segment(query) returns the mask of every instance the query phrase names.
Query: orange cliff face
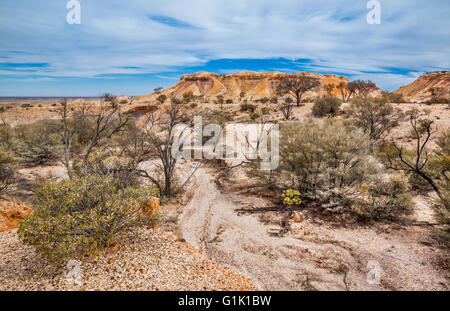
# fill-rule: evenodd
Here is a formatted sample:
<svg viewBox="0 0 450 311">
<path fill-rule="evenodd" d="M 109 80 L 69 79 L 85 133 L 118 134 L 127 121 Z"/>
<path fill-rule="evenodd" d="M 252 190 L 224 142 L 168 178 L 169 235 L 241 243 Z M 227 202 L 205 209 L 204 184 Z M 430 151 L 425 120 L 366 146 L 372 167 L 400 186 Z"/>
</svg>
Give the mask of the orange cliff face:
<svg viewBox="0 0 450 311">
<path fill-rule="evenodd" d="M 223 75 L 206 72 L 201 72 L 183 75 L 178 83 L 158 93 L 153 93 L 139 97 L 138 100 L 155 100 L 159 94 L 163 94 L 169 97 L 179 97 L 186 93 L 191 92 L 197 96 L 201 95 L 205 97 L 205 100 L 221 95 L 227 98 L 239 98 L 242 91 L 245 93 L 244 98 L 259 99 L 266 97 L 271 97 L 275 95 L 274 86 L 278 81 L 289 78 L 300 76 L 309 76 L 318 78 L 321 84 L 321 86 L 318 91 L 312 91 L 305 94 L 304 98 L 318 94 L 322 95 L 327 92 L 325 87 L 332 83 L 335 87 L 332 91 L 332 96 L 339 96 L 339 91 L 336 87 L 340 82 L 348 82 L 348 78 L 334 75 L 325 75 L 314 73 L 305 72 L 297 73 L 288 73 L 272 72 L 260 73 L 249 71 L 245 71 L 227 75 Z"/>
<path fill-rule="evenodd" d="M 450 99 L 450 71 L 438 71 L 436 72 L 428 73 L 421 76 L 413 82 L 394 91 L 393 93 L 402 94 L 404 98 L 416 102 L 420 102 L 425 101 L 431 99 L 431 88 L 441 88 L 442 92 L 438 98 L 441 99 Z"/>
</svg>

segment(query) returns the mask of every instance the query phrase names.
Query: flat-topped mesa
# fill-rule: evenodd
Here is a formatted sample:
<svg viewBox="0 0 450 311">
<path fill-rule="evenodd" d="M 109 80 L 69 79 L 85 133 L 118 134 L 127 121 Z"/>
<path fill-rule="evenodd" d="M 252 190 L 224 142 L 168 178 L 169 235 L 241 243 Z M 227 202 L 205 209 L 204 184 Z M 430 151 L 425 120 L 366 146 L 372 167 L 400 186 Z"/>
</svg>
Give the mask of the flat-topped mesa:
<svg viewBox="0 0 450 311">
<path fill-rule="evenodd" d="M 226 98 L 237 99 L 243 94 L 244 98 L 255 99 L 260 99 L 266 97 L 271 97 L 275 95 L 274 85 L 281 80 L 301 76 L 308 76 L 317 78 L 322 85 L 317 90 L 309 92 L 305 96 L 315 96 L 327 92 L 325 86 L 332 84 L 336 87 L 332 90 L 332 96 L 338 96 L 338 91 L 336 86 L 341 82 L 349 82 L 347 77 L 332 75 L 324 75 L 316 73 L 307 72 L 289 73 L 282 73 L 277 71 L 260 73 L 251 71 L 244 71 L 226 75 L 201 71 L 196 73 L 183 75 L 178 83 L 158 93 L 153 93 L 139 97 L 139 100 L 154 100 L 160 93 L 172 97 L 180 97 L 184 94 L 190 92 L 197 96 L 203 96 L 207 99 L 221 95 Z"/>
<path fill-rule="evenodd" d="M 207 80 L 212 78 L 213 76 L 220 77 L 220 75 L 218 74 L 202 71 L 200 72 L 199 72 L 191 74 L 186 74 L 181 76 L 180 81 L 190 81 Z"/>
<path fill-rule="evenodd" d="M 393 93 L 402 94 L 404 98 L 410 100 L 414 102 L 421 102 L 430 100 L 433 96 L 432 95 L 432 89 L 435 88 L 435 93 L 436 99 L 450 99 L 450 71 L 437 71 L 435 72 L 427 73 L 421 76 L 411 83 L 398 89 Z"/>
</svg>

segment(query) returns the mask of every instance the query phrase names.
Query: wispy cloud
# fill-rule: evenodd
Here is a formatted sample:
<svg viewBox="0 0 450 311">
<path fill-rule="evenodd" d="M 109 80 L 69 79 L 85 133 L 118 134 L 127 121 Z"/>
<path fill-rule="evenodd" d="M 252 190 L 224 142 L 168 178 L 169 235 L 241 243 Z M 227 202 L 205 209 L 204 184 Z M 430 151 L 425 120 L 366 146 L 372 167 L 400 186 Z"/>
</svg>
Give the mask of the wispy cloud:
<svg viewBox="0 0 450 311">
<path fill-rule="evenodd" d="M 91 92 L 117 90 L 121 93 L 144 94 L 159 85 L 168 86 L 172 81 L 161 77 L 176 77 L 194 70 L 208 70 L 220 73 L 232 72 L 237 69 L 260 71 L 280 70 L 289 72 L 305 70 L 348 75 L 352 78 L 372 79 L 382 87 L 391 90 L 411 81 L 420 73 L 449 68 L 450 42 L 450 7 L 447 0 L 424 1 L 412 0 L 382 1 L 382 25 L 370 25 L 366 23 L 367 1 L 326 0 L 317 1 L 286 0 L 275 3 L 271 0 L 201 0 L 181 1 L 134 0 L 126 1 L 112 0 L 107 2 L 80 0 L 82 7 L 82 25 L 68 25 L 65 20 L 67 12 L 64 1 L 41 0 L 43 1 L 2 1 L 0 13 L 0 57 L 10 64 L 47 64 L 41 67 L 0 65 L 0 75 L 15 78 L 7 81 L 0 77 L 0 95 L 20 94 L 47 91 L 72 93 L 74 89 Z M 28 79 L 32 75 L 55 78 L 51 85 L 21 84 L 21 80 Z"/>
<path fill-rule="evenodd" d="M 6 71 L 27 72 L 36 72 L 40 69 L 44 68 L 49 67 L 49 63 L 0 63 L 0 71 Z"/>
<path fill-rule="evenodd" d="M 179 28 L 196 28 L 196 27 L 187 23 L 174 18 L 172 18 L 168 16 L 162 16 L 156 15 L 158 16 L 149 16 L 148 18 L 153 21 L 172 27 Z"/>
</svg>

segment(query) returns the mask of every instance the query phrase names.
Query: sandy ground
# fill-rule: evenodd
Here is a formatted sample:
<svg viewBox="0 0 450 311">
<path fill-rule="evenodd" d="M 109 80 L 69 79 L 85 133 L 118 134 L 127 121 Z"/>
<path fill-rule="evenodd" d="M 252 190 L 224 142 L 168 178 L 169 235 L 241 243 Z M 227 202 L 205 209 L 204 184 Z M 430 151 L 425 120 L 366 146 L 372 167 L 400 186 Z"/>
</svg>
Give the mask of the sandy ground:
<svg viewBox="0 0 450 311">
<path fill-rule="evenodd" d="M 80 265 L 79 283 L 70 280 L 68 272 L 72 271 L 63 266 L 50 265 L 36 254 L 32 247 L 24 246 L 17 238 L 16 230 L 5 232 L 0 232 L 0 291 L 7 290 L 33 291 L 64 290 L 90 291 L 105 290 L 111 291 L 134 290 L 167 290 L 171 291 L 188 290 L 196 291 L 201 290 L 258 290 L 257 286 L 247 278 L 206 259 L 202 252 L 195 249 L 187 243 L 179 241 L 176 235 L 161 228 L 156 230 L 148 228 L 139 228 L 134 236 L 124 240 L 116 247 L 109 249 L 100 255 L 95 257 L 83 260 Z"/>
<path fill-rule="evenodd" d="M 448 272 L 438 268 L 436 262 L 442 262 L 447 254 L 433 237 L 431 229 L 419 227 L 405 227 L 389 224 L 380 224 L 376 226 L 336 227 L 310 216 L 306 213 L 302 215 L 303 221 L 293 225 L 292 232 L 282 237 L 270 236 L 267 231 L 269 227 L 265 225 L 254 215 L 240 215 L 235 211 L 240 207 L 235 203 L 246 199 L 237 194 L 221 193 L 214 182 L 213 172 L 201 168 L 194 178 L 192 187 L 193 191 L 191 200 L 184 208 L 178 220 L 182 236 L 192 245 L 203 250 L 209 259 L 249 277 L 265 290 L 448 290 L 449 283 Z"/>
<path fill-rule="evenodd" d="M 258 215 L 247 215 L 236 212 L 243 204 L 250 205 L 255 204 L 254 199 L 240 193 L 222 193 L 214 182 L 214 170 L 200 169 L 193 178 L 188 196 L 189 200 L 183 207 L 178 220 L 181 235 L 194 247 L 204 252 L 207 258 L 250 278 L 262 289 L 273 290 L 449 290 L 449 260 L 448 245 L 441 244 L 431 226 L 403 226 L 392 224 L 378 224 L 370 226 L 338 226 L 314 217 L 305 211 L 301 214 L 302 222 L 293 225 L 291 232 L 281 237 L 268 235 L 269 226 L 264 224 Z M 0 289 L 68 289 L 54 283 L 62 277 L 62 272 L 49 271 L 30 249 L 21 246 L 12 232 L 0 234 Z M 58 179 L 65 175 L 63 166 L 25 169 L 20 170 L 22 180 L 18 195 L 26 201 L 30 198 L 34 182 L 38 176 Z M 9 122 L 16 124 L 44 117 L 53 118 L 57 116 L 56 108 L 47 102 L 42 109 L 37 107 L 23 109 L 15 107 L 2 115 Z M 105 258 L 100 262 L 89 262 L 86 267 L 103 282 L 96 285 L 90 282 L 86 289 L 122 289 L 113 283 L 107 283 L 107 278 L 139 278 L 139 274 L 129 274 L 118 268 L 112 272 L 94 272 L 105 267 Z M 439 131 L 450 128 L 450 110 L 444 105 L 431 106 L 414 104 L 394 105 L 404 111 L 417 107 L 425 114 L 429 113 Z M 415 218 L 422 223 L 435 223 L 434 216 L 427 198 L 423 196 L 416 196 Z M 148 286 L 143 283 L 131 283 L 133 289 L 204 289 L 196 283 L 190 287 L 187 282 L 165 287 L 161 285 Z M 121 266 L 128 267 L 126 262 L 132 262 L 143 253 L 151 257 L 148 249 L 136 248 L 138 250 L 123 255 L 118 261 Z M 406 120 L 391 136 L 403 143 L 408 144 L 409 125 Z M 294 109 L 294 119 L 301 120 L 311 116 L 312 103 Z M 282 115 L 271 112 L 267 120 L 282 120 Z M 46 275 L 41 287 L 38 275 L 41 267 Z M 248 120 L 248 114 L 237 112 L 237 119 Z M 239 105 L 225 105 L 226 109 L 239 110 Z M 380 283 L 369 281 L 376 274 L 380 276 Z M 204 108 L 219 109 L 217 105 L 209 104 Z M 25 280 L 28 285 L 21 283 L 14 284 L 15 280 Z M 206 286 L 205 289 L 219 289 L 219 286 Z M 167 246 L 155 236 L 152 240 Z M 171 214 L 170 218 L 176 219 L 176 215 Z M 16 263 L 13 258 L 21 258 Z M 430 145 L 434 144 L 435 134 Z M 177 273 L 183 270 L 172 270 Z"/>
</svg>

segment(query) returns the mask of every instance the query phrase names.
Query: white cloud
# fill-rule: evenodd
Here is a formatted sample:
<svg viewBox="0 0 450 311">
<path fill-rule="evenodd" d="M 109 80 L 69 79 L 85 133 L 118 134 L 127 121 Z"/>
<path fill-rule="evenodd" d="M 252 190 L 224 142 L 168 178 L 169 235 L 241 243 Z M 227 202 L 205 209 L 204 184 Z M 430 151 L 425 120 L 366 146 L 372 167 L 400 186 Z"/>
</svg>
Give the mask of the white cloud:
<svg viewBox="0 0 450 311">
<path fill-rule="evenodd" d="M 0 36 L 2 40 L 0 56 L 13 58 L 14 62 L 45 62 L 51 64 L 49 68 L 41 69 L 36 75 L 50 76 L 91 77 L 101 74 L 125 74 L 154 73 L 172 71 L 176 67 L 201 65 L 210 60 L 225 58 L 304 58 L 315 59 L 324 71 L 345 73 L 364 79 L 372 79 L 389 89 L 412 79 L 412 75 L 389 72 L 385 68 L 401 68 L 417 72 L 427 71 L 431 68 L 449 68 L 450 42 L 449 4 L 447 0 L 426 1 L 412 0 L 382 1 L 382 25 L 370 25 L 366 23 L 366 1 L 325 0 L 319 1 L 286 0 L 277 2 L 266 0 L 227 0 L 149 1 L 140 0 L 122 1 L 115 0 L 106 2 L 80 0 L 82 7 L 82 25 L 68 25 L 65 21 L 66 10 L 64 1 L 8 1 L 2 4 L 0 16 Z M 174 27 L 152 20 L 148 17 L 156 15 L 173 18 L 194 27 Z M 24 73 L 0 71 L 0 74 L 19 75 Z M 18 54 L 7 51 L 25 51 L 33 54 Z M 310 66 L 312 71 L 318 66 Z"/>
</svg>

